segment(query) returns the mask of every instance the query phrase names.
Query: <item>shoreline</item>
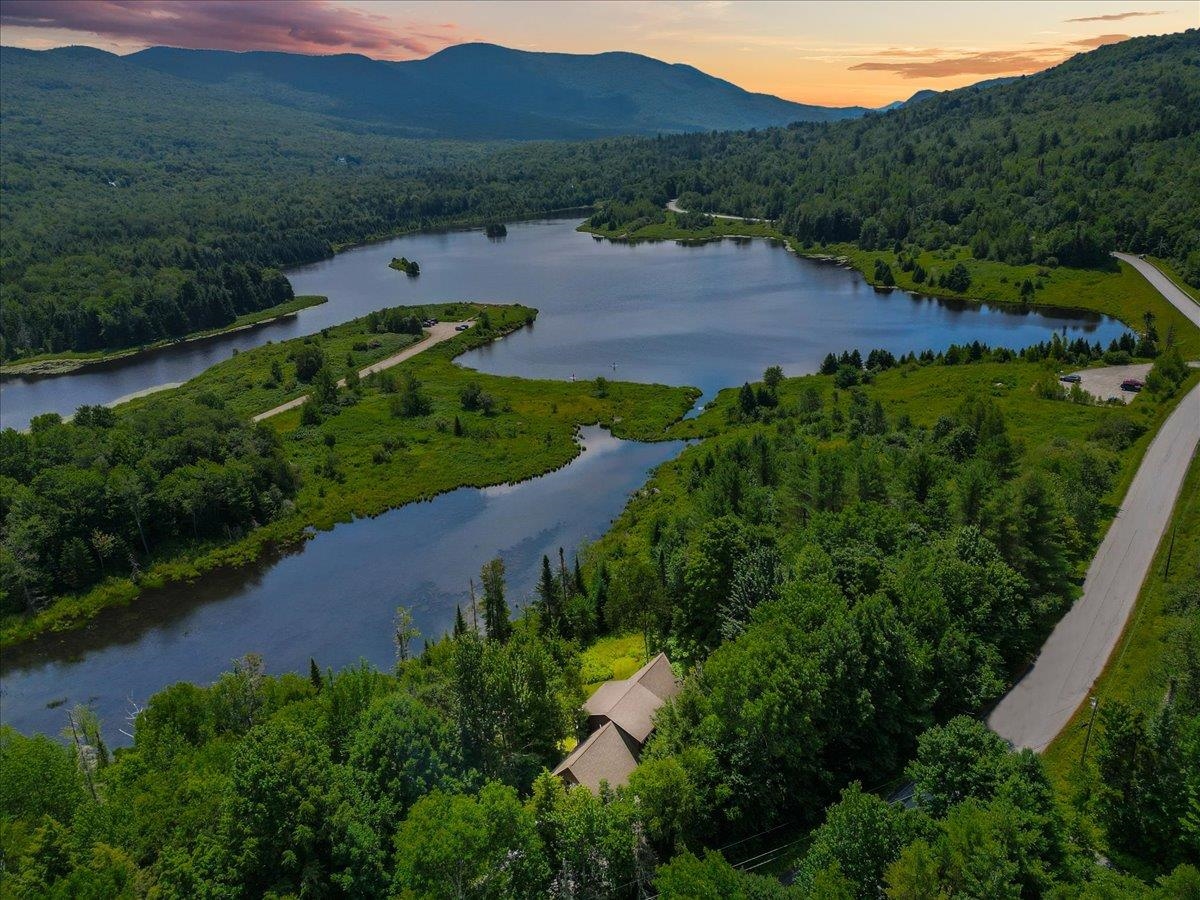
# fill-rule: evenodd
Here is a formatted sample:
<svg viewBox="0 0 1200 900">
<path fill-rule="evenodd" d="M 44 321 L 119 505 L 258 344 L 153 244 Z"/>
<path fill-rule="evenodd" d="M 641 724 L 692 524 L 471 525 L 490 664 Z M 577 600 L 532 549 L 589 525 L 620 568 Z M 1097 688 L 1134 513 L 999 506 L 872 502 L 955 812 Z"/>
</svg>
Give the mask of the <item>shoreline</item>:
<svg viewBox="0 0 1200 900">
<path fill-rule="evenodd" d="M 583 222 L 576 230 L 599 240 L 607 240 L 614 243 L 658 243 L 671 242 L 685 246 L 696 246 L 726 240 L 766 240 L 779 245 L 787 252 L 814 263 L 831 265 L 857 273 L 865 283 L 878 292 L 887 293 L 899 291 L 915 299 L 929 299 L 958 302 L 975 306 L 994 306 L 1009 311 L 1042 311 L 1053 310 L 1100 317 L 1105 316 L 1116 319 L 1132 330 L 1137 331 L 1133 324 L 1120 317 L 1088 307 L 1036 302 L 1032 303 L 994 298 L 985 298 L 941 291 L 936 288 L 920 291 L 898 285 L 885 286 L 876 283 L 849 256 L 830 252 L 824 249 L 805 250 L 796 247 L 791 240 L 779 233 L 769 234 L 746 234 L 736 233 L 687 235 L 682 229 L 677 229 L 678 234 L 668 236 L 646 235 L 630 235 L 626 232 L 609 234 L 590 228 Z M 753 222 L 753 220 L 736 219 L 736 221 Z"/>
<path fill-rule="evenodd" d="M 310 295 L 296 298 L 291 302 L 246 315 L 250 317 L 267 313 L 274 309 L 281 310 L 267 317 L 232 323 L 224 328 L 193 333 L 180 338 L 163 339 L 147 345 L 111 351 L 98 351 L 100 355 L 80 357 L 56 355 L 42 355 L 25 360 L 0 364 L 0 381 L 9 379 L 54 377 L 73 373 L 87 367 L 120 361 L 146 354 L 150 354 L 170 347 L 197 342 L 249 330 L 295 316 L 303 310 L 326 303 L 329 297 Z M 112 403 L 134 399 L 140 394 L 133 394 Z"/>
<path fill-rule="evenodd" d="M 295 316 L 301 310 L 327 302 L 327 296 L 259 320 L 231 324 L 225 328 L 194 333 L 177 339 L 163 339 L 147 345 L 99 352 L 97 356 L 74 356 L 54 354 L 42 354 L 26 359 L 0 364 L 0 381 L 8 379 L 53 377 L 70 374 L 84 368 L 155 352 L 175 345 L 227 335 Z M 350 250 L 382 243 L 410 235 L 445 233 L 483 229 L 492 218 L 468 218 L 437 226 L 400 229 L 389 233 L 333 245 L 331 253 L 290 267 L 297 268 L 318 263 Z M 569 218 L 574 214 L 593 210 L 595 206 L 574 206 L 539 211 L 528 215 L 505 218 L 504 223 L 537 221 L 549 217 Z"/>
<path fill-rule="evenodd" d="M 572 440 L 568 454 L 539 469 L 529 465 L 519 477 L 486 477 L 422 491 L 397 502 L 389 500 L 349 510 L 316 509 L 305 512 L 298 510 L 286 518 L 269 522 L 229 544 L 202 544 L 187 553 L 149 565 L 136 584 L 127 578 L 113 578 L 95 585 L 85 594 L 63 596 L 32 618 L 12 618 L 0 628 L 0 650 L 8 652 L 63 632 L 80 630 L 110 606 L 125 606 L 137 600 L 143 592 L 183 582 L 191 582 L 214 571 L 252 565 L 272 553 L 285 554 L 301 546 L 320 532 L 332 530 L 339 524 L 361 518 L 373 518 L 394 509 L 429 500 L 461 488 L 483 488 L 518 484 L 555 472 L 573 462 L 584 450 L 577 440 Z M 692 409 L 700 393 L 697 388 L 658 386 L 683 393 L 684 406 L 652 436 L 626 431 L 621 416 L 575 424 L 575 431 L 587 424 L 599 425 L 619 439 L 653 443 L 681 440 L 669 431 Z M 447 361 L 453 364 L 460 355 L 503 337 L 527 325 L 522 322 L 481 340 L 473 331 L 451 332 L 450 338 L 439 341 L 422 340 L 406 350 L 439 348 L 453 351 Z M 466 338 L 459 347 L 452 346 L 452 338 Z M 495 376 L 526 380 L 519 376 Z"/>
</svg>

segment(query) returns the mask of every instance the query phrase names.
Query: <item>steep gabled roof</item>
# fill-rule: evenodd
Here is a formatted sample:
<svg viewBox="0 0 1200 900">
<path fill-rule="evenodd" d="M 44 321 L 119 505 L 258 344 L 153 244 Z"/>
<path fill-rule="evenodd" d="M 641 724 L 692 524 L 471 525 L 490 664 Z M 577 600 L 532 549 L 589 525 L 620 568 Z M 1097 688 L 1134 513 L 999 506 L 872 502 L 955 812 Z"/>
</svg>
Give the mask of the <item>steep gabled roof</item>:
<svg viewBox="0 0 1200 900">
<path fill-rule="evenodd" d="M 624 785 L 637 764 L 637 756 L 640 744 L 609 721 L 594 732 L 582 743 L 554 770 L 554 774 L 570 782 L 584 785 L 593 791 L 598 791 L 602 781 L 613 787 Z"/>
<path fill-rule="evenodd" d="M 589 716 L 606 718 L 617 724 L 640 743 L 646 740 L 653 728 L 653 716 L 665 701 L 678 692 L 678 685 L 667 657 L 660 653 L 628 679 L 604 683 L 586 702 L 585 709 Z"/>
</svg>

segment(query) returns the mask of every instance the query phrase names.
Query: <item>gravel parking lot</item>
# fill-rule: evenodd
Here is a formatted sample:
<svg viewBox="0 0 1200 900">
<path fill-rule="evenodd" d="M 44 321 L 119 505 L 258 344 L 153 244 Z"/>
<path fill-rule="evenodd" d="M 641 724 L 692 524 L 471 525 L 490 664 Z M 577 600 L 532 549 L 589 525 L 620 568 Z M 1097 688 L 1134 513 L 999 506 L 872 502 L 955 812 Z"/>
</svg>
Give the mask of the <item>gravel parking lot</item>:
<svg viewBox="0 0 1200 900">
<path fill-rule="evenodd" d="M 1144 382 L 1152 364 L 1132 364 L 1120 366 L 1111 366 L 1081 370 L 1071 374 L 1078 374 L 1081 379 L 1080 384 L 1083 390 L 1101 400 L 1113 398 L 1129 403 L 1138 394 L 1122 390 L 1120 386 L 1122 381 L 1132 378 Z"/>
</svg>

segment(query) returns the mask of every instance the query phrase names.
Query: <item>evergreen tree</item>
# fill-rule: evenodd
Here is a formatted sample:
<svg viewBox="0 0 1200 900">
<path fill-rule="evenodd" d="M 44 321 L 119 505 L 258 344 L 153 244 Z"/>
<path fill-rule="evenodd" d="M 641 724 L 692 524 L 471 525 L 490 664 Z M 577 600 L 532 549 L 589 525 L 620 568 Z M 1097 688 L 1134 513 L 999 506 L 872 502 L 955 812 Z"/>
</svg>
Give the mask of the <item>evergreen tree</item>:
<svg viewBox="0 0 1200 900">
<path fill-rule="evenodd" d="M 484 614 L 487 639 L 503 643 L 507 641 L 512 631 L 508 606 L 505 595 L 505 567 L 502 559 L 498 557 L 484 564 L 481 570 L 481 580 L 484 593 Z"/>
<path fill-rule="evenodd" d="M 541 615 L 541 627 L 544 634 L 558 631 L 560 613 L 559 594 L 558 586 L 551 570 L 548 555 L 543 555 L 542 570 L 537 589 L 538 599 Z"/>
<path fill-rule="evenodd" d="M 310 679 L 317 692 L 320 693 L 323 685 L 323 680 L 319 668 L 314 659 L 310 657 Z"/>
</svg>

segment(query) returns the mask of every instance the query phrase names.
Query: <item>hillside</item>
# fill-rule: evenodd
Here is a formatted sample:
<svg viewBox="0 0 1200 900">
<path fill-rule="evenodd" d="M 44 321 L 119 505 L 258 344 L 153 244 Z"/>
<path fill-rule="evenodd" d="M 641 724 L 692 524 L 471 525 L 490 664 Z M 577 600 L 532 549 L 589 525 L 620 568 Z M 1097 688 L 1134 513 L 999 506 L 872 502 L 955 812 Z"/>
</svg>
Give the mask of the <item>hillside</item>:
<svg viewBox="0 0 1200 900">
<path fill-rule="evenodd" d="M 621 190 L 631 158 L 620 152 L 594 158 L 575 144 L 526 145 L 508 149 L 496 143 L 420 140 L 367 132 L 360 125 L 132 65 L 121 57 L 78 46 L 48 53 L 5 48 L 0 86 L 0 165 L 3 175 L 0 262 L 0 357 L 123 348 L 230 324 L 239 315 L 277 304 L 272 269 L 328 256 L 335 246 L 413 228 L 472 218 L 500 218 L 587 204 Z"/>
<path fill-rule="evenodd" d="M 684 207 L 776 219 L 786 234 L 804 245 L 856 242 L 865 250 L 937 251 L 966 246 L 979 259 L 1046 265 L 1105 266 L 1111 249 L 1154 253 L 1193 285 L 1200 280 L 1200 35 L 1196 32 L 1132 40 L 1080 55 L 1053 69 L 1014 81 L 935 94 L 893 110 L 843 122 L 798 124 L 750 131 L 513 144 L 420 139 L 392 134 L 363 118 L 385 101 L 327 82 L 265 83 L 231 65 L 272 55 L 148 51 L 138 62 L 82 47 L 44 53 L 5 49 L 0 87 L 0 143 L 4 196 L 0 212 L 0 357 L 121 348 L 230 324 L 239 315 L 271 307 L 288 293 L 273 269 L 321 258 L 344 244 L 439 224 L 509 218 L 610 200 L 657 208 L 677 196 Z M 451 66 L 457 54 L 557 66 L 555 54 L 520 54 L 471 44 L 422 61 L 423 67 Z M 185 78 L 145 66 L 154 59 L 211 63 Z M 695 70 L 645 61 L 677 79 L 706 81 Z M 357 56 L 318 59 L 352 69 L 376 64 Z M 645 76 L 643 97 L 670 95 L 663 84 Z M 576 90 L 565 77 L 546 81 L 549 93 Z M 475 66 L 457 66 L 463 92 Z M 283 56 L 301 68 L 317 58 Z"/>
<path fill-rule="evenodd" d="M 696 160 L 650 201 L 679 197 L 681 207 L 776 219 L 787 234 L 806 244 L 853 241 L 868 250 L 907 244 L 930 250 L 968 244 L 976 257 L 1011 262 L 1105 266 L 1112 248 L 1169 256 L 1176 270 L 1193 284 L 1200 283 L 1200 30 L 1131 40 L 1079 55 L 1048 71 L 982 89 L 973 87 L 937 94 L 890 112 L 831 127 L 800 125 L 735 136 L 681 136 L 668 139 L 678 157 Z"/>
<path fill-rule="evenodd" d="M 830 121 L 863 115 L 866 109 L 810 106 L 750 92 L 686 65 L 674 65 L 634 53 L 614 52 L 589 55 L 521 51 L 478 42 L 450 47 L 426 59 L 403 62 L 380 61 L 357 55 L 313 56 L 271 52 L 241 53 L 154 47 L 126 57 L 130 64 L 205 84 L 222 86 L 241 95 L 299 109 L 315 111 L 388 133 L 475 139 L 576 139 L 610 135 L 749 129 L 800 121 Z"/>
</svg>

